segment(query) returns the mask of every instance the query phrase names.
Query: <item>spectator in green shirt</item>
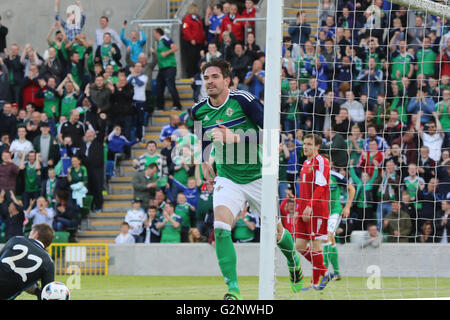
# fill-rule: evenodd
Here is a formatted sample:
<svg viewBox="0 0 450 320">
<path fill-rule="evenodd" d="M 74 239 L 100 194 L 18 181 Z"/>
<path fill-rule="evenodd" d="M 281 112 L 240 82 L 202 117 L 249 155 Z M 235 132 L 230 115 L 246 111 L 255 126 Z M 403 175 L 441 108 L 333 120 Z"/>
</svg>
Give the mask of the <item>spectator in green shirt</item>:
<svg viewBox="0 0 450 320">
<path fill-rule="evenodd" d="M 27 209 L 31 199 L 36 199 L 39 197 L 41 188 L 40 186 L 41 182 L 41 167 L 39 159 L 35 151 L 30 151 L 28 154 L 28 160 L 29 161 L 25 162 L 25 153 L 22 153 L 22 156 L 19 168 L 20 170 L 24 170 L 24 176 L 25 188 L 22 197 L 24 207 Z"/>
<path fill-rule="evenodd" d="M 181 227 L 182 219 L 179 215 L 175 214 L 174 210 L 175 208 L 173 203 L 167 202 L 164 207 L 163 212 L 163 216 L 164 218 L 162 222 L 157 222 L 156 228 L 162 230 L 161 243 L 181 243 Z"/>
<path fill-rule="evenodd" d="M 152 35 L 157 42 L 157 47 L 156 51 L 152 47 L 152 53 L 156 53 L 158 60 L 158 66 L 159 70 L 156 81 L 157 83 L 157 100 L 156 109 L 163 110 L 165 105 L 164 100 L 164 92 L 166 87 L 167 87 L 172 97 L 173 107 L 175 109 L 181 110 L 181 104 L 178 92 L 175 84 L 175 80 L 177 69 L 177 65 L 175 53 L 180 48 L 170 39 L 164 35 L 164 31 L 160 28 L 155 28 Z"/>
<path fill-rule="evenodd" d="M 72 165 L 68 170 L 67 179 L 70 184 L 75 184 L 81 182 L 86 186 L 88 181 L 88 179 L 87 170 L 85 166 L 81 165 L 81 161 L 79 157 L 74 155 L 71 159 L 72 163 Z"/>
<path fill-rule="evenodd" d="M 421 48 L 417 52 L 417 64 L 415 69 L 417 70 L 418 74 L 423 74 L 427 76 L 433 76 L 435 72 L 435 61 L 438 54 L 431 48 L 431 41 L 428 36 L 423 39 L 423 44 Z"/>
<path fill-rule="evenodd" d="M 236 242 L 244 243 L 251 242 L 254 238 L 256 225 L 256 221 L 255 217 L 248 212 L 247 204 L 235 219 L 235 222 L 233 230 L 233 237 Z"/>
<path fill-rule="evenodd" d="M 435 110 L 437 114 L 442 127 L 442 129 L 445 133 L 447 137 L 447 141 L 449 139 L 450 131 L 450 89 L 444 89 L 442 94 L 443 100 L 436 104 L 436 110 Z"/>
<path fill-rule="evenodd" d="M 183 192 L 179 192 L 177 196 L 177 203 L 175 209 L 175 213 L 179 216 L 180 216 L 182 220 L 181 225 L 181 242 L 187 242 L 189 241 L 188 236 L 189 230 L 192 224 L 191 222 L 192 218 L 192 214 L 195 212 L 195 208 L 187 202 L 186 196 Z"/>
</svg>

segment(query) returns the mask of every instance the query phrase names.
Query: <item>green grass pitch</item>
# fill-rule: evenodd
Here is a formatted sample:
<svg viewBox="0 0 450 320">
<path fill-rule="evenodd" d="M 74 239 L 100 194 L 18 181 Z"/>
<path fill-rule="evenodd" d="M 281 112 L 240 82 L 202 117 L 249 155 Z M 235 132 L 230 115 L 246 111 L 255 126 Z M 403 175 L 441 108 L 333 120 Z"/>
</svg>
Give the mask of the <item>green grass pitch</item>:
<svg viewBox="0 0 450 320">
<path fill-rule="evenodd" d="M 71 300 L 221 300 L 226 290 L 222 277 L 185 277 L 163 276 L 81 276 L 80 283 L 80 289 L 71 289 Z M 367 278 L 348 277 L 338 281 L 330 282 L 324 291 L 303 292 L 295 294 L 291 292 L 288 277 L 277 277 L 276 290 L 276 298 L 283 300 L 293 299 L 302 300 L 317 299 L 326 300 L 357 299 L 362 300 L 371 299 L 402 299 L 450 297 L 450 279 L 446 278 L 381 278 L 381 289 L 367 289 Z M 258 298 L 258 277 L 238 277 L 243 299 L 253 300 Z M 34 296 L 24 293 L 16 299 L 23 300 L 35 300 Z M 68 276 L 57 276 L 56 280 L 67 284 Z M 306 277 L 305 284 L 309 283 L 310 279 Z"/>
</svg>

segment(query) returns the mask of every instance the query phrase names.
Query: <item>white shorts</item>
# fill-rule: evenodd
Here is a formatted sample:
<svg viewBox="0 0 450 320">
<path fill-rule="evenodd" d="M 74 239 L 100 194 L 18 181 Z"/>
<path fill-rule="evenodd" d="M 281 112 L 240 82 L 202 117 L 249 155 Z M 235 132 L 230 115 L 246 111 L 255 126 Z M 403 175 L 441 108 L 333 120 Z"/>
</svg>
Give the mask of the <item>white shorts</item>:
<svg viewBox="0 0 450 320">
<path fill-rule="evenodd" d="M 219 206 L 226 206 L 231 212 L 235 218 L 243 209 L 246 202 L 250 205 L 250 209 L 252 212 L 256 211 L 259 215 L 261 211 L 261 199 L 262 179 L 259 179 L 247 184 L 238 184 L 224 177 L 216 177 L 215 180 L 213 198 L 213 205 L 214 209 Z"/>
<path fill-rule="evenodd" d="M 327 232 L 332 234 L 335 235 L 337 229 L 340 223 L 341 219 L 341 215 L 339 214 L 331 214 L 328 219 Z"/>
</svg>

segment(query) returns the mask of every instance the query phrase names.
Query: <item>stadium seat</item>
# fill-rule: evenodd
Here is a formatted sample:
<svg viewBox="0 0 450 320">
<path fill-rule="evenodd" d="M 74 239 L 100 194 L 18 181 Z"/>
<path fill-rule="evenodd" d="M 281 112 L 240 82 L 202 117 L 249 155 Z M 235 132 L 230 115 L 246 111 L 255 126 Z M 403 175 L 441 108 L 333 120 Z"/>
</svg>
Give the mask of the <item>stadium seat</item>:
<svg viewBox="0 0 450 320">
<path fill-rule="evenodd" d="M 55 232 L 53 240 L 53 243 L 68 243 L 69 241 L 69 237 L 70 233 L 68 232 L 57 232 L 59 231 Z"/>
<path fill-rule="evenodd" d="M 89 214 L 91 210 L 93 200 L 93 196 L 89 195 L 85 195 L 87 196 L 83 199 L 83 206 L 81 209 L 81 214 L 82 218 L 86 218 Z"/>
</svg>

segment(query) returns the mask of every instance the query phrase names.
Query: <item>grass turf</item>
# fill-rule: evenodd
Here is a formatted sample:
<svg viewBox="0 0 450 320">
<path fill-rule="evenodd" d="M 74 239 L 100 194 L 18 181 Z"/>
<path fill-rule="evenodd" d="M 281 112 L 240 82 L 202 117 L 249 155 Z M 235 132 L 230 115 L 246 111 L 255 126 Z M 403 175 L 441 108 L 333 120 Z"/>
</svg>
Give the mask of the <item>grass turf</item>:
<svg viewBox="0 0 450 320">
<path fill-rule="evenodd" d="M 71 289 L 71 300 L 221 300 L 226 291 L 226 287 L 221 277 L 202 277 L 128 276 L 80 276 L 80 289 Z M 295 294 L 291 291 L 288 277 L 278 277 L 276 287 L 276 298 L 284 300 L 295 299 L 300 300 L 357 299 L 361 300 L 372 299 L 399 299 L 422 298 L 450 297 L 450 279 L 442 278 L 382 278 L 381 283 L 381 289 L 368 289 L 367 278 L 348 277 L 338 281 L 330 282 L 327 287 L 322 291 L 303 292 Z M 239 277 L 239 282 L 243 298 L 249 300 L 258 299 L 258 277 Z M 35 300 L 35 297 L 23 292 L 17 299 L 22 300 Z M 68 285 L 68 276 L 57 276 L 55 281 L 60 281 Z M 310 278 L 305 278 L 305 284 L 309 283 Z"/>
</svg>

